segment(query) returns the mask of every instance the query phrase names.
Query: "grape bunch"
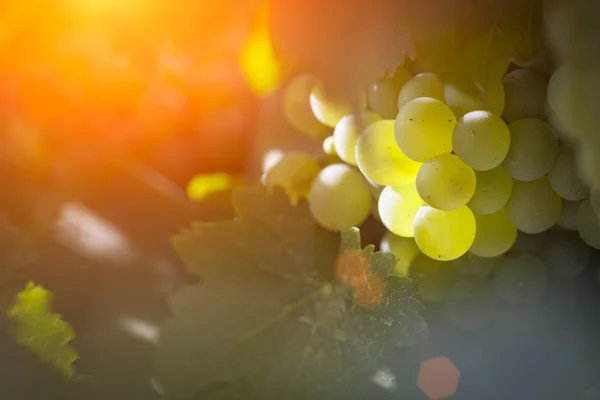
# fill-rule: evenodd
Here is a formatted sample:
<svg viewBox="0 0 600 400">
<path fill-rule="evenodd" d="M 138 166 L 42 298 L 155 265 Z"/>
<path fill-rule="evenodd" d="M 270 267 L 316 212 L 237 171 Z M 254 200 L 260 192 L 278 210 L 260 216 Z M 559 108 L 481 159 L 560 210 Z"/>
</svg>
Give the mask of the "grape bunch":
<svg viewBox="0 0 600 400">
<path fill-rule="evenodd" d="M 315 221 L 324 228 L 333 231 L 363 224 L 370 216 L 378 219 L 387 230 L 380 247 L 395 254 L 398 260 L 394 273 L 411 277 L 421 283 L 420 298 L 434 302 L 446 301 L 449 309 L 461 309 L 463 314 L 470 315 L 464 308 L 489 303 L 480 298 L 488 296 L 490 286 L 508 303 L 527 303 L 539 299 L 544 293 L 549 277 L 572 278 L 580 275 L 589 260 L 589 247 L 600 249 L 600 226 L 598 222 L 600 191 L 593 190 L 578 168 L 581 146 L 563 129 L 556 116 L 555 104 L 562 99 L 555 83 L 562 73 L 559 67 L 550 78 L 533 69 L 511 66 L 502 79 L 474 90 L 467 90 L 428 71 L 418 71 L 413 75 L 401 66 L 392 77 L 384 77 L 353 98 L 332 98 L 316 78 L 304 74 L 293 79 L 284 91 L 282 111 L 291 127 L 323 143 L 324 156 L 293 153 L 285 155 L 264 174 L 268 187 L 281 186 L 293 199 L 306 198 Z M 479 315 L 466 318 L 457 324 L 479 326 L 487 320 Z M 540 242 L 552 249 L 543 255 L 533 244 Z M 464 280 L 465 276 L 485 278 L 493 274 L 494 279 Z"/>
</svg>

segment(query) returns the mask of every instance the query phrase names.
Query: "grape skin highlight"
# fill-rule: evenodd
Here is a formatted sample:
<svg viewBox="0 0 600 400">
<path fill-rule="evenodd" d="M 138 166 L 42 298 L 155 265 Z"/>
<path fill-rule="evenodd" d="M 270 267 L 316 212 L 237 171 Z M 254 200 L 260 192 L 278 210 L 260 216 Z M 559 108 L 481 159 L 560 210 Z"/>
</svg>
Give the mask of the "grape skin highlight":
<svg viewBox="0 0 600 400">
<path fill-rule="evenodd" d="M 504 121 L 499 117 L 488 111 L 474 111 L 464 115 L 457 123 L 454 129 L 452 139 L 452 146 L 455 154 L 473 168 L 477 170 L 484 171 L 490 170 L 500 165 L 509 152 L 511 135 L 508 127 Z"/>
<path fill-rule="evenodd" d="M 382 222 L 387 229 L 396 235 L 410 238 L 414 236 L 414 222 L 416 213 L 423 204 L 423 202 L 416 191 L 415 185 L 410 183 L 399 187 L 393 188 L 389 186 L 385 187 L 381 193 L 379 198 L 378 205 L 379 215 Z"/>
<path fill-rule="evenodd" d="M 312 184 L 308 197 L 309 208 L 316 222 L 324 228 L 333 231 L 341 231 L 342 229 L 362 224 L 370 214 L 371 206 L 371 193 L 368 184 L 357 170 L 344 164 L 332 164 L 322 170 Z"/>
<path fill-rule="evenodd" d="M 467 204 L 470 209 L 479 214 L 484 215 L 495 213 L 506 205 L 511 195 L 513 187 L 513 178 L 500 166 L 488 171 L 475 171 L 476 179 L 476 183 L 475 192 Z"/>
<path fill-rule="evenodd" d="M 540 233 L 549 229 L 557 222 L 560 216 L 562 207 L 562 200 L 551 188 L 547 178 L 545 177 L 534 181 L 528 182 L 513 181 L 513 191 L 506 207 L 509 218 L 518 229 L 526 233 Z"/>
<path fill-rule="evenodd" d="M 450 211 L 442 211 L 429 206 L 422 206 L 418 211 L 415 217 L 414 226 L 414 234 L 415 240 L 421 251 L 430 258 L 442 261 L 450 261 L 459 258 L 467 252 L 473 243 L 476 231 L 476 224 L 474 215 L 468 207 L 464 206 L 456 210 Z"/>
<path fill-rule="evenodd" d="M 433 98 L 422 97 L 412 100 L 401 109 L 396 118 L 395 129 L 395 139 L 401 151 L 412 160 L 422 163 L 438 155 L 450 153 L 452 149 L 452 133 L 456 123 L 456 119 L 451 109 L 441 101 Z"/>
<path fill-rule="evenodd" d="M 374 123 L 379 121 L 383 118 L 376 114 L 371 112 L 365 112 L 357 115 L 346 115 L 339 121 L 335 127 L 333 134 L 335 150 L 340 159 L 348 164 L 355 166 L 357 165 L 356 161 L 355 150 L 357 141 L 361 133 Z"/>
<path fill-rule="evenodd" d="M 383 120 L 370 125 L 360 136 L 356 144 L 355 153 L 357 165 L 363 174 L 371 181 L 377 184 L 385 186 L 389 185 L 394 186 L 414 181 L 418 170 L 421 164 L 410 159 L 398 148 L 394 138 L 394 120 Z"/>
<path fill-rule="evenodd" d="M 559 143 L 555 133 L 551 126 L 542 120 L 531 118 L 526 118 L 514 122 L 509 125 L 511 145 L 508 153 L 502 165 L 507 172 L 514 178 L 520 181 L 531 181 L 542 178 L 551 170 L 558 155 L 559 149 Z"/>
<path fill-rule="evenodd" d="M 318 175 L 321 169 L 317 160 L 308 153 L 298 152 L 291 152 L 286 154 L 271 168 L 266 173 L 265 180 L 265 184 L 270 191 L 276 187 L 281 187 L 291 199 L 295 203 L 299 198 L 308 196 L 312 182 Z"/>
<path fill-rule="evenodd" d="M 444 154 L 436 157 L 429 160 L 422 165 L 417 174 L 416 181 L 417 190 L 421 198 L 430 206 L 443 210 L 455 210 L 467 204 L 473 195 L 476 184 L 476 177 L 472 168 L 455 155 L 451 154 Z"/>
</svg>

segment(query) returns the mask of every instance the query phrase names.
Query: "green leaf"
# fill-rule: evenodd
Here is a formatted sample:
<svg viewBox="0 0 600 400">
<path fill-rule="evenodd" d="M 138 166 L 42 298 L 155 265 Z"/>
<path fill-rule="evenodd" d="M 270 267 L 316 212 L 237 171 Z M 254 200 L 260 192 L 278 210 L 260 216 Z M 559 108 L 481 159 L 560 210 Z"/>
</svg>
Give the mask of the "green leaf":
<svg viewBox="0 0 600 400">
<path fill-rule="evenodd" d="M 330 243 L 314 224 L 305 201 L 293 207 L 287 196 L 278 190 L 270 195 L 261 187 L 237 189 L 233 196 L 237 219 L 218 223 L 195 223 L 173 239 L 173 245 L 190 270 L 202 277 L 202 284 L 184 288 L 172 297 L 174 316 L 166 322 L 160 336 L 155 363 L 154 383 L 169 398 L 227 399 L 336 398 L 349 390 L 349 383 L 367 369 L 389 348 L 418 342 L 427 335 L 427 327 L 418 312 L 422 306 L 411 297 L 417 288 L 411 280 L 387 276 L 397 260 L 389 254 L 373 252 L 372 246 L 361 250 L 359 229 L 349 229 L 342 237 L 342 251 L 359 250 L 371 260 L 369 266 L 385 283 L 386 290 L 378 305 L 366 307 L 353 300 L 352 289 L 331 280 L 333 265 L 331 261 L 328 273 L 321 273 L 320 261 L 324 254 L 321 242 Z"/>
<path fill-rule="evenodd" d="M 43 360 L 51 364 L 68 379 L 72 378 L 74 374 L 74 368 L 73 363 L 79 358 L 76 350 L 68 343 L 74 339 L 75 334 L 71 326 L 61 318 L 59 314 L 53 313 L 51 308 L 52 294 L 39 285 L 29 282 L 25 288 L 17 294 L 14 304 L 8 309 L 8 314 L 16 323 L 14 335 L 17 342 L 35 354 Z"/>
</svg>

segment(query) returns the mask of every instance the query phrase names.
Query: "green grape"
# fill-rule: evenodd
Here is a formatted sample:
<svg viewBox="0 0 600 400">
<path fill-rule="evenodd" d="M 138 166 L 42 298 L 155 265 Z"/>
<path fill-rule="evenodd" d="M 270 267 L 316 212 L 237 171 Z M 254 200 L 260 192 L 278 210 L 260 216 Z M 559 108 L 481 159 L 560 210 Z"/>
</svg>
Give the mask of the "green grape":
<svg viewBox="0 0 600 400">
<path fill-rule="evenodd" d="M 505 95 L 505 103 L 504 110 L 502 114 L 503 119 L 510 123 L 523 118 L 532 118 L 545 119 L 545 108 L 547 85 L 547 81 L 530 70 L 524 69 L 518 69 L 509 73 L 503 78 L 503 82 Z"/>
<path fill-rule="evenodd" d="M 576 216 L 577 222 L 577 229 L 580 236 L 586 244 L 596 249 L 600 249 L 600 226 L 598 218 L 592 208 L 590 200 L 589 199 L 581 202 Z"/>
<path fill-rule="evenodd" d="M 371 209 L 371 195 L 368 185 L 358 170 L 344 164 L 332 164 L 322 170 L 312 184 L 308 198 L 308 204 L 311 212 L 317 223 L 327 230 L 340 231 L 346 228 L 362 224 L 369 216 Z"/>
<path fill-rule="evenodd" d="M 394 138 L 394 120 L 383 120 L 370 125 L 360 136 L 357 141 L 355 154 L 357 164 L 362 173 L 371 181 L 377 184 L 395 186 L 414 181 L 418 170 L 421 164 L 410 159 L 398 148 Z"/>
<path fill-rule="evenodd" d="M 572 104 L 574 97 L 572 87 L 568 84 L 572 83 L 569 79 L 569 72 L 566 67 L 560 66 L 553 73 L 549 81 L 547 89 L 547 102 L 552 113 L 550 115 L 558 121 L 561 127 L 568 126 L 578 126 L 572 122 L 577 118 L 574 112 L 576 108 L 575 104 Z M 568 134 L 576 137 L 581 135 L 578 131 L 569 130 Z"/>
<path fill-rule="evenodd" d="M 512 194 L 506 206 L 506 208 L 509 218 L 518 229 L 526 233 L 540 233 L 549 229 L 557 222 L 560 216 L 562 205 L 562 200 L 552 189 L 546 177 L 534 181 L 526 182 L 514 181 Z"/>
<path fill-rule="evenodd" d="M 513 178 L 500 166 L 488 171 L 475 171 L 476 179 L 476 183 L 475 192 L 467 204 L 470 209 L 481 215 L 485 215 L 495 213 L 506 205 L 511 195 L 513 188 Z"/>
<path fill-rule="evenodd" d="M 538 254 L 543 250 L 546 243 L 547 237 L 547 231 L 535 234 L 530 234 L 520 231 L 518 231 L 517 239 L 514 244 L 510 251 L 511 254 Z"/>
<path fill-rule="evenodd" d="M 389 231 L 387 231 L 383 237 L 380 246 L 380 250 L 383 251 L 392 253 L 398 259 L 396 264 L 392 273 L 401 276 L 408 276 L 410 265 L 420 252 L 420 251 L 413 238 L 400 237 Z"/>
<path fill-rule="evenodd" d="M 596 215 L 600 215 L 600 186 L 595 186 L 591 189 L 589 199 L 591 203 L 591 206 L 593 210 Z"/>
<path fill-rule="evenodd" d="M 523 304 L 534 303 L 541 299 L 545 293 L 549 282 L 548 272 L 545 266 L 540 259 L 534 256 L 525 254 L 515 255 L 506 256 L 494 275 L 493 284 L 495 290 L 504 301 L 513 304 Z"/>
<path fill-rule="evenodd" d="M 464 115 L 457 123 L 454 129 L 452 139 L 452 146 L 455 154 L 476 170 L 485 171 L 495 168 L 501 164 L 509 152 L 511 135 L 508 127 L 501 118 L 490 112 L 486 111 L 474 111 Z"/>
<path fill-rule="evenodd" d="M 381 117 L 371 112 L 365 112 L 360 114 L 344 116 L 336 125 L 333 133 L 335 150 L 340 159 L 349 164 L 355 166 L 357 165 L 356 161 L 355 150 L 357 141 L 361 133 L 371 125 L 376 122 L 381 121 Z"/>
<path fill-rule="evenodd" d="M 451 109 L 441 101 L 433 98 L 422 97 L 411 101 L 400 110 L 396 119 L 395 130 L 395 139 L 401 151 L 412 160 L 422 163 L 438 155 L 450 153 L 452 149 L 452 133 L 456 123 L 456 119 Z"/>
<path fill-rule="evenodd" d="M 504 208 L 495 213 L 487 215 L 481 215 L 475 214 L 476 226 L 476 234 L 473 244 L 470 249 L 470 252 L 480 257 L 486 257 L 490 258 L 500 256 L 509 251 L 515 242 L 517 237 L 517 229 L 510 220 Z"/>
<path fill-rule="evenodd" d="M 452 262 L 460 274 L 465 276 L 485 278 L 491 275 L 495 267 L 499 264 L 501 257 L 489 258 L 484 258 L 477 256 L 470 252 L 467 252 L 466 254 L 457 259 L 452 261 Z"/>
<path fill-rule="evenodd" d="M 414 237 L 414 228 L 413 226 L 416 214 L 423 202 L 416 191 L 415 185 L 410 183 L 394 188 L 388 186 L 384 188 L 379 197 L 378 204 L 379 215 L 382 222 L 387 229 L 398 236 L 407 237 Z"/>
<path fill-rule="evenodd" d="M 385 119 L 394 119 L 398 112 L 398 96 L 401 88 L 412 76 L 403 68 L 399 68 L 393 78 L 388 79 L 384 79 L 372 85 L 367 92 L 367 98 L 370 109 Z"/>
<path fill-rule="evenodd" d="M 321 139 L 327 130 L 327 128 L 317 120 L 312 111 L 310 103 L 310 94 L 317 83 L 316 78 L 308 74 L 303 74 L 294 78 L 286 87 L 283 95 L 282 104 L 282 112 L 286 120 L 294 129 L 315 139 Z"/>
<path fill-rule="evenodd" d="M 332 136 L 328 136 L 323 140 L 323 144 L 322 145 L 324 153 L 328 155 L 335 156 L 336 154 L 335 146 L 334 141 L 334 137 Z"/>
<path fill-rule="evenodd" d="M 559 152 L 559 144 L 558 139 L 551 126 L 542 120 L 531 118 L 526 118 L 514 122 L 509 125 L 510 135 L 510 149 L 502 164 L 505 170 L 514 178 L 521 181 L 532 181 L 540 178 L 547 174 L 552 168 Z"/>
<path fill-rule="evenodd" d="M 557 223 L 557 225 L 564 229 L 569 230 L 577 230 L 577 213 L 580 203 L 579 201 L 575 201 L 563 200 L 562 205 L 561 214 Z"/>
<path fill-rule="evenodd" d="M 444 88 L 445 100 L 446 104 L 451 108 L 457 118 L 461 118 L 464 115 L 470 112 L 480 110 L 489 111 L 496 115 L 501 115 L 504 108 L 504 88 L 502 83 L 499 79 L 498 81 L 490 83 L 482 90 L 474 89 L 474 94 L 466 91 L 454 84 L 446 84 Z"/>
<path fill-rule="evenodd" d="M 543 260 L 548 267 L 552 275 L 560 279 L 572 279 L 577 277 L 582 274 L 589 264 L 590 260 L 590 252 L 588 247 L 575 232 L 557 232 L 549 235 L 547 246 L 541 256 Z"/>
<path fill-rule="evenodd" d="M 408 103 L 414 99 L 424 97 L 433 98 L 441 101 L 445 101 L 444 90 L 444 83 L 439 76 L 430 72 L 425 72 L 414 76 L 404 84 L 400 90 L 398 97 L 398 110 L 400 110 Z"/>
<path fill-rule="evenodd" d="M 320 172 L 321 168 L 318 162 L 314 157 L 307 153 L 297 152 L 292 152 L 285 155 L 271 168 L 266 172 L 265 179 L 265 185 L 271 190 L 275 187 L 280 187 L 286 192 L 293 202 L 296 202 L 299 198 L 308 196 L 312 182 Z"/>
<path fill-rule="evenodd" d="M 475 171 L 454 154 L 444 154 L 435 157 L 429 160 L 422 165 L 417 174 L 416 181 L 416 188 L 421 198 L 429 205 L 441 210 L 456 210 L 467 204 L 473 195 L 476 184 Z"/>
<path fill-rule="evenodd" d="M 422 206 L 418 211 L 415 217 L 414 224 L 414 235 L 417 245 L 424 254 L 434 259 L 442 261 L 448 261 L 456 259 L 460 257 L 466 253 L 473 243 L 476 230 L 476 224 L 474 216 L 470 209 L 465 206 L 453 211 L 443 211 L 427 206 Z"/>
<path fill-rule="evenodd" d="M 345 116 L 351 114 L 360 113 L 366 110 L 366 97 L 364 93 L 357 94 L 356 99 L 338 98 L 333 98 L 327 95 L 321 84 L 317 84 L 313 89 L 310 95 L 310 105 L 313 113 L 316 119 L 326 126 L 334 128 L 339 121 Z"/>
<path fill-rule="evenodd" d="M 476 330 L 483 329 L 491 323 L 495 314 L 495 303 L 491 288 L 491 283 L 485 280 L 462 279 L 455 284 L 449 292 L 444 303 L 444 315 L 453 325 L 461 329 L 468 330 Z"/>
<path fill-rule="evenodd" d="M 459 276 L 451 263 L 434 260 L 420 253 L 414 260 L 409 269 L 409 277 L 420 285 L 417 296 L 425 301 L 434 302 L 443 302 Z"/>
<path fill-rule="evenodd" d="M 548 174 L 548 178 L 551 186 L 558 195 L 564 199 L 572 201 L 577 201 L 588 197 L 590 193 L 589 188 L 582 182 L 576 169 L 575 149 L 571 145 L 563 144 L 560 147 L 558 156 L 552 168 Z"/>
</svg>

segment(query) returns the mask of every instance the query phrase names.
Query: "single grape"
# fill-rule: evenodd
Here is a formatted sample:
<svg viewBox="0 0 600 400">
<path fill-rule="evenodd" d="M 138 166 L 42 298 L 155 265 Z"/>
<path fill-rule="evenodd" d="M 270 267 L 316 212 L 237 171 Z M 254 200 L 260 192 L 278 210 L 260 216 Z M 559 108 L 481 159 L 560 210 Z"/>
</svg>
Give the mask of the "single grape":
<svg viewBox="0 0 600 400">
<path fill-rule="evenodd" d="M 564 229 L 577 231 L 577 213 L 580 203 L 579 201 L 575 201 L 563 200 L 562 205 L 561 214 L 558 221 L 557 220 L 557 225 Z"/>
<path fill-rule="evenodd" d="M 296 77 L 286 85 L 282 101 L 282 111 L 284 116 L 287 121 L 294 129 L 311 137 L 317 140 L 321 139 L 327 130 L 327 128 L 317 120 L 313 113 L 310 103 L 310 94 L 317 83 L 317 79 L 313 76 L 308 74 L 303 74 Z"/>
<path fill-rule="evenodd" d="M 534 303 L 541 299 L 545 293 L 549 282 L 547 269 L 541 260 L 535 256 L 524 254 L 514 255 L 506 256 L 494 275 L 493 281 L 493 285 L 496 291 L 503 300 L 512 304 L 523 304 Z"/>
<path fill-rule="evenodd" d="M 590 252 L 588 247 L 575 232 L 556 232 L 549 235 L 548 242 L 544 252 L 541 253 L 541 257 L 550 270 L 551 274 L 560 279 L 572 279 L 577 277 L 582 274 L 589 264 L 590 260 Z"/>
<path fill-rule="evenodd" d="M 518 231 L 517 239 L 514 244 L 510 251 L 511 254 L 539 254 L 544 248 L 547 240 L 548 232 L 546 231 L 542 232 L 542 233 L 530 234 L 520 231 Z"/>
<path fill-rule="evenodd" d="M 476 179 L 476 183 L 475 192 L 467 204 L 470 209 L 476 213 L 483 215 L 495 213 L 506 205 L 511 195 L 513 187 L 513 178 L 500 166 L 487 171 L 475 171 Z"/>
<path fill-rule="evenodd" d="M 492 294 L 492 290 L 491 283 L 486 280 L 472 279 L 462 279 L 455 284 L 449 292 L 444 303 L 444 313 L 446 318 L 455 326 L 461 329 L 468 330 L 477 330 L 482 329 L 489 325 L 492 321 L 495 314 L 496 306 L 496 302 Z"/>
<path fill-rule="evenodd" d="M 380 185 L 401 185 L 407 182 L 414 181 L 418 170 L 421 164 L 410 159 L 398 148 L 394 138 L 394 120 L 383 120 L 370 125 L 360 136 L 356 144 L 355 154 L 357 164 L 362 173 L 371 181 Z"/>
<path fill-rule="evenodd" d="M 600 186 L 595 186 L 590 190 L 590 194 L 589 199 L 591 203 L 591 206 L 593 210 L 596 215 L 600 215 Z"/>
<path fill-rule="evenodd" d="M 536 118 L 541 119 L 545 118 L 545 109 L 547 82 L 541 77 L 529 70 L 525 69 L 518 69 L 509 73 L 503 78 L 503 82 L 505 95 L 505 103 L 504 110 L 502 114 L 503 119 L 510 123 L 523 118 Z"/>
<path fill-rule="evenodd" d="M 576 216 L 577 222 L 577 229 L 581 238 L 591 247 L 596 249 L 600 249 L 600 224 L 597 216 L 593 210 L 589 199 L 581 202 Z"/>
<path fill-rule="evenodd" d="M 467 252 L 466 254 L 457 259 L 452 261 L 452 262 L 460 274 L 466 276 L 483 278 L 491 275 L 495 267 L 499 264 L 501 257 L 491 258 L 484 258 L 477 256 L 470 252 Z"/>
<path fill-rule="evenodd" d="M 404 106 L 398 114 L 395 126 L 395 139 L 401 151 L 412 160 L 422 163 L 438 155 L 450 153 L 452 149 L 452 133 L 456 123 L 456 119 L 450 108 L 441 101 L 433 98 L 422 97 L 411 101 Z"/>
<path fill-rule="evenodd" d="M 510 220 L 505 209 L 503 208 L 493 214 L 485 215 L 481 215 L 475 214 L 476 228 L 476 234 L 473 244 L 470 249 L 470 252 L 480 257 L 485 257 L 489 258 L 501 256 L 510 250 L 517 238 L 517 229 Z"/>
<path fill-rule="evenodd" d="M 573 114 L 574 107 L 571 103 L 573 99 L 572 93 L 569 86 L 569 72 L 566 67 L 560 66 L 553 73 L 549 81 L 547 89 L 547 101 L 552 112 L 552 116 L 557 119 L 561 126 L 572 126 L 572 122 L 575 117 Z M 569 130 L 569 134 L 576 137 L 579 136 L 578 132 Z"/>
<path fill-rule="evenodd" d="M 474 111 L 464 115 L 457 123 L 454 129 L 452 139 L 452 146 L 455 154 L 476 170 L 485 171 L 495 168 L 500 165 L 505 158 L 509 151 L 511 134 L 507 125 L 501 118 L 490 112 L 486 111 Z"/>
<path fill-rule="evenodd" d="M 364 93 L 357 94 L 355 99 L 339 98 L 333 98 L 327 94 L 323 86 L 317 84 L 313 89 L 310 95 L 310 105 L 313 113 L 317 120 L 326 126 L 334 128 L 339 121 L 346 115 L 360 113 L 366 110 L 366 97 Z"/>
<path fill-rule="evenodd" d="M 308 205 L 313 216 L 317 223 L 327 230 L 340 231 L 345 228 L 360 225 L 368 218 L 371 208 L 371 195 L 369 186 L 359 171 L 345 164 L 332 164 L 322 170 L 312 184 L 308 197 Z"/>
<path fill-rule="evenodd" d="M 401 237 L 396 235 L 389 231 L 387 231 L 383 237 L 380 246 L 380 251 L 391 252 L 398 259 L 396 264 L 392 273 L 401 276 L 408 276 L 410 265 L 420 252 L 420 251 L 414 239 L 412 238 Z"/>
<path fill-rule="evenodd" d="M 323 140 L 323 144 L 322 145 L 324 153 L 328 155 L 335 156 L 336 152 L 334 142 L 334 137 L 332 136 L 328 136 Z"/>
<path fill-rule="evenodd" d="M 398 96 L 401 88 L 412 76 L 403 68 L 399 68 L 393 78 L 383 79 L 371 86 L 367 93 L 367 98 L 370 109 L 385 119 L 394 119 L 398 112 Z"/>
<path fill-rule="evenodd" d="M 364 113 L 353 115 L 346 115 L 336 125 L 333 133 L 335 150 L 340 159 L 349 164 L 355 166 L 357 165 L 356 161 L 355 150 L 357 141 L 361 133 L 371 125 L 376 122 L 381 121 L 381 117 L 374 113 L 370 112 L 364 112 Z"/>
<path fill-rule="evenodd" d="M 422 206 L 418 211 L 415 217 L 414 224 L 414 235 L 417 245 L 424 254 L 434 259 L 442 261 L 448 261 L 456 259 L 460 257 L 466 253 L 473 243 L 476 230 L 476 224 L 474 216 L 470 209 L 465 206 L 453 211 L 442 211 L 429 206 Z"/>
<path fill-rule="evenodd" d="M 399 236 L 406 237 L 414 237 L 414 222 L 416 213 L 423 202 L 416 191 L 415 185 L 410 183 L 402 186 L 393 188 L 389 186 L 384 188 L 380 195 L 378 203 L 379 216 L 385 227 L 390 231 Z"/>
<path fill-rule="evenodd" d="M 440 302 L 444 301 L 450 290 L 455 283 L 458 277 L 455 269 L 451 263 L 434 260 L 420 253 L 414 260 L 409 269 L 409 277 L 419 284 L 420 286 L 417 292 L 417 296 L 425 301 L 434 302 Z"/>
<path fill-rule="evenodd" d="M 472 168 L 455 155 L 451 154 L 444 154 L 435 157 L 429 160 L 422 165 L 417 174 L 416 181 L 416 188 L 421 198 L 429 205 L 441 210 L 456 210 L 467 204 L 471 198 L 475 190 L 476 182 L 476 177 Z"/>
<path fill-rule="evenodd" d="M 512 194 L 506 206 L 506 208 L 509 218 L 518 229 L 526 233 L 540 233 L 549 229 L 557 222 L 560 216 L 562 205 L 562 200 L 552 189 L 546 177 L 534 181 L 526 182 L 514 181 Z"/>
<path fill-rule="evenodd" d="M 551 186 L 558 195 L 564 199 L 572 201 L 577 201 L 589 197 L 590 191 L 588 187 L 582 182 L 576 169 L 575 150 L 572 145 L 563 144 L 560 147 L 558 156 L 552 168 L 548 174 L 548 178 Z"/>
<path fill-rule="evenodd" d="M 409 102 L 417 98 L 426 97 L 433 98 L 441 101 L 445 101 L 444 90 L 444 83 L 439 76 L 430 72 L 425 72 L 414 76 L 405 83 L 400 90 L 398 97 L 398 110 L 400 110 Z"/>
<path fill-rule="evenodd" d="M 489 83 L 482 91 L 473 87 L 473 92 L 469 92 L 454 84 L 450 83 L 446 84 L 444 90 L 446 103 L 452 110 L 457 118 L 460 118 L 466 114 L 473 111 L 482 110 L 489 111 L 496 115 L 501 115 L 504 108 L 504 88 L 502 83 L 499 79 L 498 81 Z"/>
<path fill-rule="evenodd" d="M 508 153 L 502 164 L 505 170 L 514 178 L 521 181 L 532 181 L 540 178 L 547 174 L 552 168 L 559 152 L 559 144 L 558 139 L 551 126 L 542 120 L 531 118 L 526 118 L 514 122 L 509 125 L 511 146 Z"/>
<path fill-rule="evenodd" d="M 292 152 L 285 155 L 271 168 L 266 172 L 265 179 L 265 184 L 270 190 L 276 187 L 281 187 L 291 199 L 295 203 L 299 198 L 308 196 L 312 182 L 318 175 L 321 170 L 319 163 L 314 157 L 307 153 L 297 152 Z"/>
</svg>

